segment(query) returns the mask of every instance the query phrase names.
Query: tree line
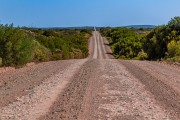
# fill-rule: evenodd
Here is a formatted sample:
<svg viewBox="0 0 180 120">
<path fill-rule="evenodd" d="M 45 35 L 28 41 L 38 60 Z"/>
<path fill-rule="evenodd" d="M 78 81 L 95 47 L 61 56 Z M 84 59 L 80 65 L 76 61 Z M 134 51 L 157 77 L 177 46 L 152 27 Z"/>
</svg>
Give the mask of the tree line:
<svg viewBox="0 0 180 120">
<path fill-rule="evenodd" d="M 29 62 L 39 62 L 55 60 L 70 59 L 75 59 L 84 58 L 88 56 L 88 40 L 91 35 L 91 30 L 75 30 L 41 29 L 25 28 L 21 28 L 13 27 L 13 24 L 8 25 L 4 25 L 0 24 L 0 65 L 5 66 L 20 66 L 24 65 Z M 138 29 L 120 28 L 105 28 L 100 30 L 101 34 L 107 37 L 109 41 L 114 54 L 117 58 L 128 59 L 136 59 L 159 60 L 163 59 L 180 62 L 180 17 L 174 17 L 165 25 L 159 26 L 151 30 Z"/>
<path fill-rule="evenodd" d="M 54 60 L 71 59 L 77 59 L 84 58 L 88 56 L 88 39 L 91 35 L 91 31 L 89 30 L 55 30 L 45 29 L 47 30 L 41 29 L 23 28 L 19 28 L 13 27 L 13 24 L 9 25 L 2 25 L 1 23 L 0 28 L 0 57 L 1 65 L 4 66 L 20 66 L 24 65 L 29 62 L 41 62 Z"/>
<path fill-rule="evenodd" d="M 117 58 L 130 59 L 137 59 L 158 60 L 163 60 L 161 59 L 167 60 L 180 62 L 180 17 L 175 17 L 169 21 L 167 25 L 165 25 L 159 26 L 151 30 L 138 29 L 120 28 L 107 28 L 101 29 L 101 33 L 105 36 L 107 37 L 110 42 L 110 45 L 112 49 L 114 54 Z"/>
</svg>

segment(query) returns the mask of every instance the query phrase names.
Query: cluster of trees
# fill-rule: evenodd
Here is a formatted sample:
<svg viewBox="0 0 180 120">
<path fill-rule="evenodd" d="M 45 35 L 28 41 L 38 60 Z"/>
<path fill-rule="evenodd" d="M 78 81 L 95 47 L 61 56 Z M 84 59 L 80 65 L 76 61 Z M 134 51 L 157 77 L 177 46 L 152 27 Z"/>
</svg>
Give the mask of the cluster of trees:
<svg viewBox="0 0 180 120">
<path fill-rule="evenodd" d="M 36 34 L 35 37 L 35 38 L 40 44 L 44 46 L 50 50 L 52 54 L 51 59 L 55 60 L 68 59 L 75 59 L 84 58 L 88 56 L 88 39 L 91 35 L 91 31 L 89 30 L 36 30 L 32 31 Z M 44 57 L 43 58 L 39 58 L 44 60 Z M 45 57 L 46 59 L 50 59 L 46 57 Z M 42 55 L 44 56 L 46 55 Z"/>
<path fill-rule="evenodd" d="M 155 60 L 165 59 L 169 59 L 171 60 L 180 62 L 180 17 L 175 17 L 169 21 L 167 25 L 159 26 L 154 29 L 145 37 L 144 36 L 145 42 L 143 46 L 144 51 L 148 54 L 148 59 Z"/>
<path fill-rule="evenodd" d="M 26 63 L 29 62 L 30 58 L 31 60 L 33 56 L 32 57 L 33 48 L 32 44 L 33 38 L 26 33 L 22 30 L 21 29 L 13 28 L 13 27 L 12 23 L 11 25 L 4 25 L 6 26 L 0 25 L 0 57 L 2 60 L 2 64 L 6 66 L 17 65 L 21 65 Z"/>
<path fill-rule="evenodd" d="M 29 62 L 38 62 L 54 60 L 69 59 L 84 58 L 88 56 L 88 39 L 91 35 L 91 31 L 89 30 L 53 30 L 35 29 L 21 28 L 17 28 L 13 27 L 13 24 L 9 25 L 0 25 L 0 59 L 1 65 L 6 66 L 21 66 Z"/>
<path fill-rule="evenodd" d="M 143 51 L 142 49 L 143 43 L 144 42 L 142 38 L 144 36 L 143 34 L 139 34 L 134 31 L 134 29 L 122 28 L 118 28 L 110 29 L 112 28 L 107 28 L 105 29 L 101 29 L 101 33 L 109 39 L 110 43 L 110 45 L 114 54 L 117 58 L 130 59 L 146 59 L 147 57 L 147 56 Z"/>
<path fill-rule="evenodd" d="M 150 31 L 144 31 L 142 28 L 142 32 L 136 32 L 140 30 L 138 30 L 123 28 L 118 28 L 110 29 L 112 28 L 101 29 L 101 33 L 108 38 L 110 42 L 110 46 L 111 46 L 115 56 L 119 58 L 123 58 L 130 59 L 135 58 L 133 59 L 138 59 L 159 60 L 164 59 L 168 60 L 172 60 L 175 61 L 180 62 L 180 17 L 175 17 L 169 21 L 167 25 L 158 26 Z M 144 34 L 139 34 L 142 33 Z"/>
</svg>

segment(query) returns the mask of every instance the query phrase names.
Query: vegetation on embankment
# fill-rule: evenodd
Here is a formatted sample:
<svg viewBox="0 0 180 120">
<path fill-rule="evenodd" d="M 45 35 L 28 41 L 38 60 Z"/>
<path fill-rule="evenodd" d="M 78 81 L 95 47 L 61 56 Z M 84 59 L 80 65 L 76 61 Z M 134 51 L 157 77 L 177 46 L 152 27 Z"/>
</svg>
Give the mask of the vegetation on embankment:
<svg viewBox="0 0 180 120">
<path fill-rule="evenodd" d="M 175 17 L 169 21 L 167 25 L 158 26 L 150 31 L 149 30 L 147 31 L 143 29 L 139 29 L 135 30 L 136 29 L 120 28 L 109 28 L 101 29 L 101 33 L 105 36 L 107 37 L 110 42 L 110 45 L 112 49 L 114 54 L 117 58 L 132 59 L 138 59 L 159 60 L 166 60 L 171 61 L 180 62 L 180 17 Z"/>
<path fill-rule="evenodd" d="M 133 29 L 123 28 L 112 28 L 114 29 L 109 28 L 107 29 L 101 29 L 101 33 L 108 38 L 111 47 L 115 57 L 117 58 L 126 59 L 145 59 L 147 58 L 147 54 L 144 53 L 142 49 L 144 41 L 143 37 L 147 34 L 144 33 L 146 33 L 145 31 Z"/>
<path fill-rule="evenodd" d="M 50 30 L 36 29 L 20 28 L 16 28 L 12 26 L 14 25 L 0 25 L 0 61 L 2 66 L 20 66 L 24 65 L 29 62 L 41 62 L 54 60 L 71 59 L 75 59 L 84 58 L 88 56 L 88 39 L 91 35 L 91 31 L 89 30 Z"/>
</svg>

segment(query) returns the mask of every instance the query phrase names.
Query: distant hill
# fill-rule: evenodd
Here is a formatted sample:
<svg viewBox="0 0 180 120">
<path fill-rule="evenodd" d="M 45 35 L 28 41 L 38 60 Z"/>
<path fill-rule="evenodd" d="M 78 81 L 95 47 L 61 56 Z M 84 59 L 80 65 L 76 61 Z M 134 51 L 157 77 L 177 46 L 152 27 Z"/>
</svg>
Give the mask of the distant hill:
<svg viewBox="0 0 180 120">
<path fill-rule="evenodd" d="M 153 25 L 128 25 L 130 26 L 125 26 L 123 27 L 130 28 L 142 28 L 149 29 L 147 28 L 152 29 L 156 27 L 157 26 Z"/>
<path fill-rule="evenodd" d="M 33 29 L 37 29 L 48 30 L 46 29 L 55 30 L 67 30 L 65 29 L 71 30 L 75 30 L 75 29 L 79 30 L 86 29 L 90 30 L 94 30 L 94 27 L 92 26 L 83 26 L 81 27 L 54 27 L 40 28 L 34 28 L 30 27 Z M 128 26 L 121 26 L 120 28 L 133 28 L 137 29 L 141 28 L 148 29 L 152 29 L 156 27 L 157 26 L 151 25 L 130 25 Z M 96 27 L 96 30 L 98 30 L 102 28 L 118 28 L 120 27 Z M 28 28 L 26 27 L 21 27 L 24 28 Z"/>
<path fill-rule="evenodd" d="M 81 30 L 86 29 L 90 30 L 94 30 L 94 27 L 88 26 L 84 26 L 80 27 L 54 27 L 40 28 L 36 27 L 38 28 L 33 28 L 31 29 L 36 29 L 49 30 L 76 30 L 74 29 Z M 26 28 L 26 27 L 25 26 L 25 28 Z"/>
<path fill-rule="evenodd" d="M 93 30 L 94 28 L 95 27 L 87 26 L 83 26 L 81 27 L 59 27 L 49 28 L 52 29 L 66 29 L 71 30 L 78 29 L 76 30 L 88 29 Z"/>
</svg>

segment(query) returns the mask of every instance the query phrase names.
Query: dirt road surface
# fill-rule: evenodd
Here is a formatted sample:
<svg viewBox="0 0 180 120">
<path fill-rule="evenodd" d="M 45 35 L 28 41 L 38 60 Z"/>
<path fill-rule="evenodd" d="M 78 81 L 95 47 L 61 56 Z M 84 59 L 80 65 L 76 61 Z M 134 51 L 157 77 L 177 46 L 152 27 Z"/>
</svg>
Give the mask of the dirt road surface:
<svg viewBox="0 0 180 120">
<path fill-rule="evenodd" d="M 0 73 L 0 120 L 180 120 L 180 68 L 156 62 L 144 61 L 130 61 L 118 60 L 113 58 L 111 49 L 108 46 L 108 41 L 101 36 L 99 32 L 94 31 L 89 43 L 90 54 L 87 59 L 73 60 L 68 60 L 52 62 L 42 63 L 7 72 Z"/>
</svg>

